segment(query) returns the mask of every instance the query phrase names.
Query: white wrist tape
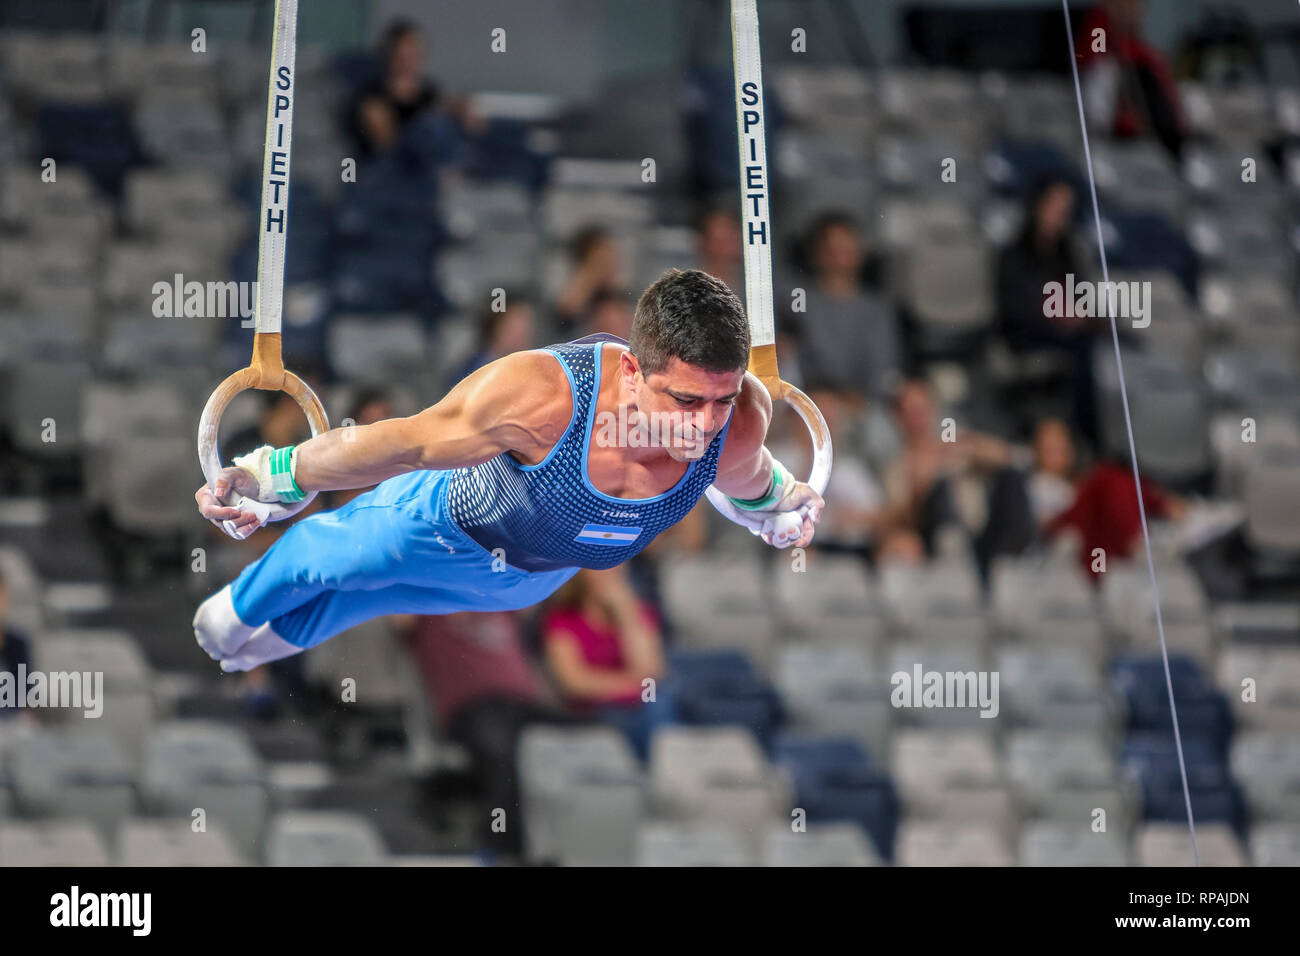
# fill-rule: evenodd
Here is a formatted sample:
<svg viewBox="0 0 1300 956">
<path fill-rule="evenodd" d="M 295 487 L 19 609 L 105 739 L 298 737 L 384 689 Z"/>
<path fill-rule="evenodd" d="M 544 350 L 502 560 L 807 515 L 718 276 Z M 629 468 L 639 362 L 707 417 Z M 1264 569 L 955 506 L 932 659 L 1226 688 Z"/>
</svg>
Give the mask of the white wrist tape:
<svg viewBox="0 0 1300 956">
<path fill-rule="evenodd" d="M 275 448 L 269 445 L 264 445 L 247 454 L 233 459 L 233 464 L 250 473 L 258 482 L 257 500 L 267 503 L 295 503 L 303 500 L 304 496 L 294 480 L 297 457 L 297 449 L 294 445 L 286 448 Z"/>
</svg>

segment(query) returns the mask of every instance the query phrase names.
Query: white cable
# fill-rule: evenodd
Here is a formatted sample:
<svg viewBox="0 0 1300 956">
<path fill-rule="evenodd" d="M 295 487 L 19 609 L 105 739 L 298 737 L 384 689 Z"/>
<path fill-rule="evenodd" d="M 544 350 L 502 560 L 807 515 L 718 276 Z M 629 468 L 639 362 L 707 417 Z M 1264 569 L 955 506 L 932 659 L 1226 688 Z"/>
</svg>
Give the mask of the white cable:
<svg viewBox="0 0 1300 956">
<path fill-rule="evenodd" d="M 1159 593 L 1136 451 L 1132 421 L 1126 387 L 1114 308 L 1107 307 L 1110 323 L 1130 455 L 1142 533 L 1173 725 L 1174 735 L 1195 865 L 1200 866 L 1187 773 L 1176 709 Z M 1085 116 L 1068 0 L 1062 0 L 1069 52 L 1085 155 L 1104 284 L 1104 288 L 1111 289 L 1092 160 Z"/>
</svg>

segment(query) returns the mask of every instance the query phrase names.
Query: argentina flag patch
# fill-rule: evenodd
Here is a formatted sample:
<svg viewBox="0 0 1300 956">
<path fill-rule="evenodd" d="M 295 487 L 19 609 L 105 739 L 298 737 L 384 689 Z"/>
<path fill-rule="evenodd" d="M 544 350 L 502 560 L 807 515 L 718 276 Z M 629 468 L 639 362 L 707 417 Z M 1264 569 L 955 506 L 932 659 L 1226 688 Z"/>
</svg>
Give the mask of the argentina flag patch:
<svg viewBox="0 0 1300 956">
<path fill-rule="evenodd" d="M 642 527 L 614 526 L 595 524 L 585 524 L 575 537 L 575 541 L 591 544 L 618 546 L 625 546 L 635 541 L 642 531 Z"/>
</svg>

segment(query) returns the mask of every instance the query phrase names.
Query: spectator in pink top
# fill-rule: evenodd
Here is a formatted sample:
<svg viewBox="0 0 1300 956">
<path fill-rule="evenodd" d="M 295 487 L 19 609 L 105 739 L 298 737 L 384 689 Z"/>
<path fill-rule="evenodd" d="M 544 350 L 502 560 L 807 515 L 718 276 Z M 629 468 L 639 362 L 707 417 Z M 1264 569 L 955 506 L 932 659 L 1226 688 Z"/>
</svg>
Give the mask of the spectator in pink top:
<svg viewBox="0 0 1300 956">
<path fill-rule="evenodd" d="M 656 686 L 655 701 L 644 701 L 647 678 L 658 682 L 665 670 L 659 617 L 651 604 L 637 596 L 623 567 L 604 570 L 580 570 L 551 600 L 542 625 L 545 659 L 560 694 L 572 710 L 617 725 L 626 732 L 642 758 L 647 753 L 649 737 L 654 727 L 670 718 L 670 708 Z"/>
</svg>

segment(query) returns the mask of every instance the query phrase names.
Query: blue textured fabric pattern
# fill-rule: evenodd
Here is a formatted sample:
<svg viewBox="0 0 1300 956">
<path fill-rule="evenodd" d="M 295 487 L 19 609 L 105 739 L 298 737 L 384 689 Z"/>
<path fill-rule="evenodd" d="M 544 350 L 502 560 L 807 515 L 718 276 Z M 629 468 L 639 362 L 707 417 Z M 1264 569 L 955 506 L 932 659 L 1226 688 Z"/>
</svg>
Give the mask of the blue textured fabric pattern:
<svg viewBox="0 0 1300 956">
<path fill-rule="evenodd" d="M 678 484 L 658 496 L 641 499 L 622 499 L 603 494 L 592 485 L 586 467 L 592 435 L 604 342 L 623 340 L 604 334 L 546 347 L 565 368 L 573 398 L 573 414 L 567 430 L 541 463 L 527 467 L 506 452 L 476 466 L 452 470 L 447 489 L 448 511 L 461 530 L 487 550 L 503 549 L 505 562 L 524 571 L 544 571 L 570 567 L 605 569 L 625 562 L 645 548 L 654 537 L 686 517 L 716 477 L 717 461 L 731 422 L 731 416 L 701 457 L 691 462 Z"/>
</svg>

